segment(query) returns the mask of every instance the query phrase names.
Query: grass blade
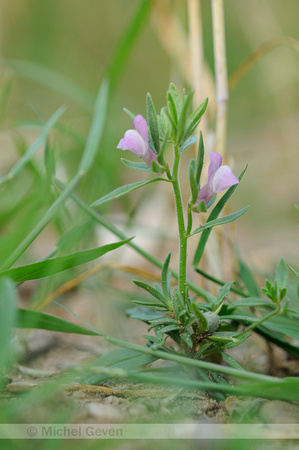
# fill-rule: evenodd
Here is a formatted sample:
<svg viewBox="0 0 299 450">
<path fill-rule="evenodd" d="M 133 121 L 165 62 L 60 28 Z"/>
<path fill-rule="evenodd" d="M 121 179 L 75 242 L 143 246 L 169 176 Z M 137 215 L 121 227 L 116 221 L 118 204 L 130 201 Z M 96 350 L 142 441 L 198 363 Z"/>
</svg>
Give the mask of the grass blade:
<svg viewBox="0 0 299 450">
<path fill-rule="evenodd" d="M 70 99 L 81 106 L 86 110 L 90 112 L 93 110 L 94 98 L 92 94 L 84 90 L 74 82 L 66 77 L 40 65 L 39 64 L 28 61 L 16 59 L 4 59 L 4 63 L 18 76 L 35 82 L 36 83 L 41 84 L 50 89 L 57 92 Z"/>
<path fill-rule="evenodd" d="M 15 326 L 17 297 L 14 285 L 9 278 L 5 277 L 0 280 L 0 340 L 1 344 L 0 349 L 0 373 L 5 367 L 9 356 L 10 350 L 9 343 L 11 336 L 11 329 Z"/>
<path fill-rule="evenodd" d="M 46 277 L 94 260 L 110 251 L 114 250 L 130 241 L 131 239 L 102 246 L 101 247 L 87 250 L 79 251 L 63 256 L 49 259 L 31 264 L 10 269 L 4 272 L 0 273 L 0 277 L 8 276 L 16 282 L 21 282 Z"/>
<path fill-rule="evenodd" d="M 16 328 L 35 328 L 48 330 L 53 331 L 57 331 L 67 333 L 71 333 L 89 335 L 101 335 L 96 332 L 67 321 L 52 315 L 40 312 L 23 309 L 18 309 L 17 312 Z"/>
<path fill-rule="evenodd" d="M 96 100 L 94 110 L 94 114 L 92 122 L 89 133 L 87 139 L 84 151 L 79 165 L 79 173 L 85 174 L 93 163 L 102 135 L 104 128 L 106 118 L 108 97 L 108 84 L 106 80 L 103 80 L 100 87 Z"/>
<path fill-rule="evenodd" d="M 114 190 L 108 194 L 102 197 L 91 204 L 91 207 L 96 207 L 115 199 L 142 187 L 154 182 L 162 180 L 163 181 L 167 181 L 166 179 L 160 178 L 155 178 L 145 181 L 144 181 L 132 183 L 128 185 L 122 186 L 121 187 Z"/>
<path fill-rule="evenodd" d="M 46 140 L 49 133 L 55 124 L 62 115 L 66 109 L 63 105 L 54 113 L 46 123 L 43 128 L 40 134 L 33 144 L 31 144 L 23 155 L 17 162 L 5 177 L 0 180 L 0 185 L 12 179 L 18 175 L 22 171 L 26 165 L 31 159 L 39 148 Z"/>
</svg>

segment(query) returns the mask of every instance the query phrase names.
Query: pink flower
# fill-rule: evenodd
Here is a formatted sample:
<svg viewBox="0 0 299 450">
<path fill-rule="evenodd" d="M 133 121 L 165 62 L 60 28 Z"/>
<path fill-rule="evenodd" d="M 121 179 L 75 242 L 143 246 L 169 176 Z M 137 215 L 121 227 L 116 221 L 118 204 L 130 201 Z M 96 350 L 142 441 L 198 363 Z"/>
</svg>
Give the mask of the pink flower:
<svg viewBox="0 0 299 450">
<path fill-rule="evenodd" d="M 215 194 L 221 192 L 227 188 L 239 183 L 238 178 L 233 174 L 232 170 L 229 166 L 225 165 L 221 166 L 222 162 L 222 158 L 220 154 L 216 152 L 212 152 L 209 156 L 210 160 L 210 164 L 208 170 L 208 181 L 199 191 L 197 200 L 196 204 L 203 200 L 206 206 Z"/>
<path fill-rule="evenodd" d="M 134 129 L 127 130 L 125 134 L 123 139 L 120 140 L 117 146 L 118 149 L 129 150 L 141 157 L 145 161 L 147 165 L 151 168 L 151 164 L 153 160 L 157 162 L 157 154 L 151 149 L 149 145 L 149 141 L 147 123 L 142 115 L 137 115 L 134 120 L 133 125 L 134 125 Z"/>
</svg>

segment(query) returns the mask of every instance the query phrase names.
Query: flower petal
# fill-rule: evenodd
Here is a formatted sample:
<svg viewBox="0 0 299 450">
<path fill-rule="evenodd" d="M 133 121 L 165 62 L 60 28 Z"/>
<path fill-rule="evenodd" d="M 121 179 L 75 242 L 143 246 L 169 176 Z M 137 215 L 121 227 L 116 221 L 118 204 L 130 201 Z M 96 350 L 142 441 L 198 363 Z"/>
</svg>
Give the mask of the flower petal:
<svg viewBox="0 0 299 450">
<path fill-rule="evenodd" d="M 142 115 L 136 115 L 136 116 L 133 123 L 135 129 L 142 137 L 145 141 L 147 144 L 149 140 L 148 133 L 147 123 L 146 121 Z"/>
<path fill-rule="evenodd" d="M 222 163 L 222 157 L 219 153 L 215 152 L 211 152 L 209 156 L 210 160 L 210 164 L 208 170 L 208 179 L 211 184 L 212 182 L 212 180 L 216 172 L 220 167 Z"/>
<path fill-rule="evenodd" d="M 117 146 L 118 149 L 127 150 L 129 150 L 133 152 L 143 158 L 145 154 L 146 155 L 148 147 L 147 143 L 144 140 L 140 134 L 135 130 L 128 130 L 125 134 L 123 139 L 120 140 Z"/>
<path fill-rule="evenodd" d="M 206 206 L 212 198 L 214 194 L 214 193 L 209 183 L 206 183 L 199 191 L 198 196 L 196 204 L 198 204 L 202 199 L 204 202 Z"/>
<path fill-rule="evenodd" d="M 227 188 L 239 183 L 239 181 L 237 177 L 233 174 L 232 170 L 229 166 L 225 165 L 224 165 L 217 169 L 212 182 L 212 188 L 215 193 L 218 193 Z"/>
</svg>

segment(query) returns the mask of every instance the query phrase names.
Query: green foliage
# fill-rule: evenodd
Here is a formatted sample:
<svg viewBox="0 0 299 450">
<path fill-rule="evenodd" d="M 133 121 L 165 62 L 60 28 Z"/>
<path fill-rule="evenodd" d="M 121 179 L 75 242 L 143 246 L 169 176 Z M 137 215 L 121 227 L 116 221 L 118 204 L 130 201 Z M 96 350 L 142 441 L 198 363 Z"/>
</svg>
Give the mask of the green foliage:
<svg viewBox="0 0 299 450">
<path fill-rule="evenodd" d="M 234 221 L 240 217 L 247 211 L 249 207 L 246 207 L 241 210 L 237 212 L 221 218 L 212 220 L 207 219 L 209 220 L 207 222 L 196 229 L 192 232 L 190 236 L 192 236 L 201 232 L 205 230 L 209 230 L 214 227 L 217 226 L 226 224 Z"/>
<path fill-rule="evenodd" d="M 0 278 L 0 344 L 0 374 L 3 372 L 8 362 L 11 350 L 10 343 L 12 329 L 16 323 L 16 314 L 17 296 L 14 287 L 14 285 L 10 279 L 6 277 Z"/>
<path fill-rule="evenodd" d="M 157 181 L 167 181 L 161 178 L 154 178 L 149 180 L 141 182 L 132 183 L 121 187 L 116 189 L 92 203 L 91 207 L 97 207 L 108 202 L 113 200 L 142 187 Z"/>
<path fill-rule="evenodd" d="M 149 166 L 146 163 L 142 162 L 133 162 L 129 160 L 127 160 L 123 158 L 121 158 L 122 163 L 126 166 L 132 169 L 136 170 L 145 171 L 149 171 L 151 170 Z"/>
<path fill-rule="evenodd" d="M 16 282 L 21 282 L 29 280 L 37 279 L 56 274 L 60 272 L 94 260 L 107 253 L 120 247 L 128 242 L 128 240 L 110 244 L 98 248 L 86 250 L 78 251 L 68 255 L 47 259 L 43 261 L 23 266 L 13 268 L 6 271 L 0 272 L 0 277 L 9 277 Z"/>
<path fill-rule="evenodd" d="M 159 133 L 158 121 L 156 112 L 155 107 L 150 94 L 148 93 L 146 98 L 147 116 L 147 120 L 150 132 L 150 136 L 152 140 L 154 149 L 158 154 L 160 150 Z"/>
<path fill-rule="evenodd" d="M 53 331 L 57 331 L 67 333 L 72 333 L 98 336 L 99 333 L 85 328 L 49 314 L 46 314 L 38 311 L 34 311 L 23 309 L 17 309 L 16 321 L 14 326 L 18 328 L 35 328 Z"/>
</svg>

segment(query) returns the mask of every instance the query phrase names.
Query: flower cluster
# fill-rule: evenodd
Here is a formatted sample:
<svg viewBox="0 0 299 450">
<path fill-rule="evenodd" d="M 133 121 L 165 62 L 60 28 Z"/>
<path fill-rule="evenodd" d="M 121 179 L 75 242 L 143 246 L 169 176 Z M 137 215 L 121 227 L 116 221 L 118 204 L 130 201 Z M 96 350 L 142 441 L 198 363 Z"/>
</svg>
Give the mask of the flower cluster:
<svg viewBox="0 0 299 450">
<path fill-rule="evenodd" d="M 214 195 L 234 185 L 240 183 L 238 179 L 233 173 L 231 168 L 227 165 L 222 165 L 222 156 L 216 152 L 211 152 L 209 156 L 210 160 L 210 164 L 208 170 L 208 182 L 199 190 L 196 205 L 203 201 L 207 207 Z M 157 162 L 157 154 L 153 151 L 149 145 L 148 127 L 145 118 L 141 115 L 137 115 L 133 121 L 134 129 L 127 130 L 123 138 L 118 143 L 117 148 L 123 150 L 129 150 L 141 157 L 151 169 L 152 161 Z"/>
</svg>

